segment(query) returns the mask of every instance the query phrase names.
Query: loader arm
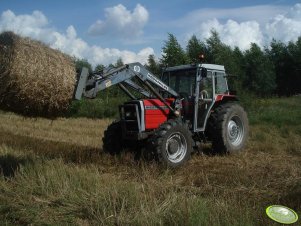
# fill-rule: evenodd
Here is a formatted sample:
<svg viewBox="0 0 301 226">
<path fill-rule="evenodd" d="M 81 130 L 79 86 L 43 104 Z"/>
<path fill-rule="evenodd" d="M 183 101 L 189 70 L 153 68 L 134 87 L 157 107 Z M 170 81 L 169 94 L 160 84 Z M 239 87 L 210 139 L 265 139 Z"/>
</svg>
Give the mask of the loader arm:
<svg viewBox="0 0 301 226">
<path fill-rule="evenodd" d="M 164 92 L 166 92 L 174 97 L 179 97 L 179 94 L 146 69 L 141 63 L 138 62 L 134 63 L 130 63 L 118 68 L 112 70 L 99 76 L 95 76 L 89 79 L 88 78 L 88 70 L 85 68 L 83 68 L 80 76 L 75 94 L 75 99 L 80 100 L 82 95 L 88 98 L 95 98 L 98 92 L 115 85 L 119 84 L 120 88 L 131 98 L 133 99 L 136 97 L 125 87 L 127 86 L 140 93 L 147 97 L 155 96 L 159 99 L 173 112 L 175 111 L 165 100 L 160 94 L 153 86 L 154 85 Z M 133 78 L 137 78 L 143 86 L 133 81 Z"/>
</svg>

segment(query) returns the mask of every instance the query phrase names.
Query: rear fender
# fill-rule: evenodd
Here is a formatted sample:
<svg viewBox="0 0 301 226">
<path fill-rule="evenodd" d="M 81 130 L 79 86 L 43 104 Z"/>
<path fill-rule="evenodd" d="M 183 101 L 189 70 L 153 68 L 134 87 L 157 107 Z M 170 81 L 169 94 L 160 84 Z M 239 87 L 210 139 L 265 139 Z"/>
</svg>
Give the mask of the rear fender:
<svg viewBox="0 0 301 226">
<path fill-rule="evenodd" d="M 210 112 L 210 114 L 213 112 L 214 112 L 214 109 L 219 106 L 219 105 L 224 104 L 227 102 L 235 102 L 240 100 L 236 97 L 238 96 L 227 94 L 218 94 L 215 99 L 215 102 Z M 208 117 L 209 118 L 210 115 Z"/>
<path fill-rule="evenodd" d="M 237 96 L 228 94 L 218 94 L 215 99 L 216 104 L 217 103 L 223 101 L 221 102 L 234 101 L 238 101 L 238 100 Z"/>
</svg>

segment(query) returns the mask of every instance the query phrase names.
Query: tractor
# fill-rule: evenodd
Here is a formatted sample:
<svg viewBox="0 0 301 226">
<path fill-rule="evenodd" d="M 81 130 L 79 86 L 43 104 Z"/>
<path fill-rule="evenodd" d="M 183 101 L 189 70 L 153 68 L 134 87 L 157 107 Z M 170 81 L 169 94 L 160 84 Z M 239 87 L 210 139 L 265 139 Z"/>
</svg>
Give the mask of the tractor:
<svg viewBox="0 0 301 226">
<path fill-rule="evenodd" d="M 200 143 L 212 142 L 212 154 L 222 153 L 226 154 L 240 152 L 245 146 L 249 131 L 247 114 L 239 103 L 238 98 L 233 94 L 229 90 L 224 66 L 212 64 L 198 63 L 163 68 L 161 77 L 156 76 L 140 63 L 136 62 L 116 68 L 104 70 L 102 74 L 89 74 L 87 69 L 83 68 L 79 77 L 75 94 L 75 99 L 80 100 L 83 96 L 89 98 L 95 98 L 98 92 L 117 84 L 130 99 L 119 107 L 120 119 L 110 124 L 104 133 L 103 142 L 103 150 L 113 155 L 118 154 L 125 148 L 135 146 L 139 148 L 143 147 L 148 156 L 152 156 L 162 164 L 173 167 L 180 166 L 188 160 L 193 152 Z"/>
</svg>

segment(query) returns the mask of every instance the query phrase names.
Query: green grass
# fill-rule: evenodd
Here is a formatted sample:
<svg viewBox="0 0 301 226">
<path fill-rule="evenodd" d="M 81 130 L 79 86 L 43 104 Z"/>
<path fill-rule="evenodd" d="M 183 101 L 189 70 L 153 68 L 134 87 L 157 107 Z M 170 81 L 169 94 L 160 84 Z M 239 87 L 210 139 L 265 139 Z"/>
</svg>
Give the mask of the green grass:
<svg viewBox="0 0 301 226">
<path fill-rule="evenodd" d="M 73 101 L 71 105 L 70 109 L 66 116 L 69 117 L 77 117 L 98 118 L 117 118 L 119 115 L 119 105 L 120 105 L 129 99 L 125 97 L 114 97 L 112 98 L 107 98 L 109 99 L 103 98 L 87 99 L 83 99 L 79 101 Z"/>
<path fill-rule="evenodd" d="M 301 147 L 300 98 L 290 98 L 255 100 L 246 108 L 251 122 L 248 146 L 242 154 L 227 156 L 208 156 L 201 154 L 194 154 L 189 162 L 179 169 L 167 169 L 153 162 L 135 161 L 131 152 L 126 152 L 117 158 L 104 154 L 101 149 L 103 132 L 111 120 L 105 120 L 81 118 L 59 118 L 53 121 L 39 118 L 24 118 L 11 113 L 0 112 L 0 225 L 209 225 L 279 225 L 266 217 L 265 208 L 272 204 L 282 204 L 294 209 L 301 215 Z M 203 148 L 209 148 L 206 144 Z"/>
<path fill-rule="evenodd" d="M 286 126 L 295 126 L 301 124 L 301 97 L 280 98 L 258 99 L 250 97 L 246 100 L 243 100 L 243 104 L 249 113 L 249 119 L 251 124 L 256 125 L 261 124 L 270 125 L 274 125 L 279 127 Z"/>
</svg>

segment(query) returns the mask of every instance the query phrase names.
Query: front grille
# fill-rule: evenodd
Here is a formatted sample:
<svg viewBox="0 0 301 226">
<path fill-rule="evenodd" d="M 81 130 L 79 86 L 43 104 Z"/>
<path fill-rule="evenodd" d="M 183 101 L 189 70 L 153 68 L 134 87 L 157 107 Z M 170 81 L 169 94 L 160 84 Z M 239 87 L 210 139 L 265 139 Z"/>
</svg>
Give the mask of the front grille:
<svg viewBox="0 0 301 226">
<path fill-rule="evenodd" d="M 141 111 L 138 102 L 136 103 L 127 103 L 121 106 L 120 107 L 120 111 L 121 119 L 123 123 L 123 128 L 125 133 L 134 132 L 140 132 L 141 130 L 141 125 L 140 118 L 141 120 L 140 114 Z"/>
</svg>

